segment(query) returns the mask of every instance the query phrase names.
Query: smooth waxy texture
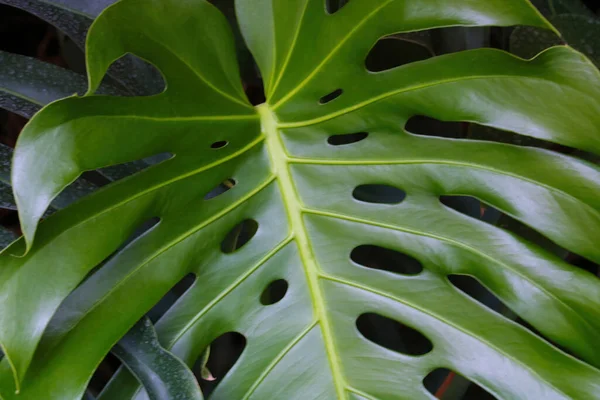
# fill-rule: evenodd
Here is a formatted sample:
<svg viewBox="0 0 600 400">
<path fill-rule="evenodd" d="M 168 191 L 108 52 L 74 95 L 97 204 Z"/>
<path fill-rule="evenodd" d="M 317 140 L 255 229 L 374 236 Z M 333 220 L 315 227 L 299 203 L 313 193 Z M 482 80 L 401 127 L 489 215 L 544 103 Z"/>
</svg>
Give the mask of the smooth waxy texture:
<svg viewBox="0 0 600 400">
<path fill-rule="evenodd" d="M 7 355 L 0 364 L 0 394 L 11 400 L 17 384 L 24 398 L 76 399 L 82 395 L 90 375 L 105 354 L 171 287 L 191 271 L 198 280 L 155 326 L 162 345 L 191 366 L 215 337 L 234 330 L 245 336 L 247 345 L 239 360 L 210 397 L 216 399 L 431 399 L 421 380 L 436 367 L 451 368 L 503 399 L 593 399 L 600 391 L 600 358 L 596 349 L 600 334 L 600 284 L 597 278 L 515 235 L 443 207 L 440 195 L 472 195 L 536 229 L 559 245 L 598 263 L 600 253 L 593 240 L 600 236 L 600 168 L 589 163 L 549 151 L 494 143 L 415 136 L 402 128 L 416 114 L 451 121 L 470 121 L 599 153 L 600 74 L 586 58 L 568 47 L 553 48 L 528 61 L 497 50 L 474 50 L 435 58 L 374 74 L 363 66 L 369 50 L 382 35 L 453 25 L 528 25 L 551 28 L 528 2 L 352 0 L 334 15 L 326 14 L 323 0 L 236 1 L 240 26 L 263 74 L 268 101 L 255 109 L 245 98 L 236 65 L 232 36 L 223 16 L 204 0 L 125 0 L 107 9 L 92 26 L 88 40 L 89 96 L 52 103 L 33 119 L 20 138 L 14 160 L 13 181 L 25 238 L 0 254 L 0 342 Z M 166 152 L 173 157 L 59 212 L 38 227 L 38 220 L 52 199 L 82 172 Z M 152 97 L 118 98 L 91 95 L 113 61 L 128 52 L 154 62 L 168 82 L 164 93 Z M 374 344 L 356 330 L 356 320 L 364 313 L 377 313 L 410 326 L 430 339 L 434 349 L 422 356 L 403 355 Z M 473 275 L 540 332 L 581 359 L 577 360 L 520 326 L 487 309 L 455 289 L 445 277 L 450 274 Z M 423 272 L 409 277 L 363 267 L 349 260 L 353 248 L 372 244 L 404 253 L 422 262 Z M 381 183 L 403 189 L 408 195 L 399 205 L 369 203 L 352 198 L 355 187 Z M 232 227 L 250 218 L 260 226 L 249 242 L 234 252 L 222 252 L 220 244 Z M 107 389 L 123 398 L 145 398 L 133 376 L 122 371 Z M 159 223 L 116 255 L 80 285 L 90 270 L 110 256 L 140 225 L 155 217 Z M 290 284 L 284 299 L 269 306 L 258 301 L 265 287 L 281 278 Z M 368 131 L 364 140 L 342 146 L 327 145 L 329 136 Z M 236 185 L 213 199 L 205 196 L 228 178 Z M 340 88 L 342 94 L 324 105 L 319 100 Z"/>
<path fill-rule="evenodd" d="M 113 349 L 113 352 L 136 377 L 143 385 L 150 400 L 170 399 L 175 400 L 203 400 L 202 393 L 194 375 L 182 361 L 166 350 L 161 347 L 152 324 L 148 318 L 144 318 L 135 325 L 119 342 Z"/>
</svg>

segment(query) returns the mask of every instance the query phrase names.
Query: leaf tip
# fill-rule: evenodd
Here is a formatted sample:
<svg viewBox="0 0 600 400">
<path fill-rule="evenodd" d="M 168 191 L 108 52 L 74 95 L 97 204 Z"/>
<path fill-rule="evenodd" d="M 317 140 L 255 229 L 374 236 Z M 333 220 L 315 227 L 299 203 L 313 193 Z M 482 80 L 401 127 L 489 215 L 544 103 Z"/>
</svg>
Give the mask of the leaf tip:
<svg viewBox="0 0 600 400">
<path fill-rule="evenodd" d="M 3 343 L 0 342 L 0 349 L 4 355 L 9 364 L 15 386 L 15 394 L 19 394 L 21 389 L 21 383 L 19 374 L 10 354 L 9 353 Z M 2 396 L 0 394 L 0 400 L 2 400 Z"/>
</svg>

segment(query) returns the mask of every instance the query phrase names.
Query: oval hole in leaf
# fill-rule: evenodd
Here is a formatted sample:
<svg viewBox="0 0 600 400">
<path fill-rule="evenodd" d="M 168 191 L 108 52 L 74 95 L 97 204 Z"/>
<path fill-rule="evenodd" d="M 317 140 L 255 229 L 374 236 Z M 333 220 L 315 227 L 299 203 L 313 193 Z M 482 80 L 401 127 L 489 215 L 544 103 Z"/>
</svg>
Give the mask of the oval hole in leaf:
<svg viewBox="0 0 600 400">
<path fill-rule="evenodd" d="M 319 101 L 320 104 L 326 104 L 336 99 L 340 96 L 342 95 L 343 91 L 342 89 L 338 89 L 322 97 Z"/>
<path fill-rule="evenodd" d="M 410 118 L 405 125 L 405 130 L 412 134 L 424 136 L 430 136 L 446 138 L 455 138 L 457 139 L 466 137 L 468 130 L 468 124 L 461 122 L 451 122 L 443 121 L 421 115 L 417 115 Z"/>
<path fill-rule="evenodd" d="M 396 274 L 405 275 L 416 275 L 423 271 L 423 266 L 419 261 L 412 257 L 398 251 L 385 248 L 374 245 L 361 245 L 352 250 L 350 257 L 354 262 L 364 267 L 374 269 L 391 272 Z"/>
<path fill-rule="evenodd" d="M 261 304 L 266 305 L 270 305 L 275 304 L 282 300 L 285 296 L 287 292 L 289 286 L 287 281 L 283 279 L 279 279 L 270 283 L 265 289 L 261 295 L 260 300 Z"/>
<path fill-rule="evenodd" d="M 451 196 L 445 195 L 440 197 L 440 202 L 445 206 L 465 215 L 469 216 L 473 218 L 480 219 L 483 215 L 483 211 L 482 204 L 477 198 L 470 196 Z"/>
<path fill-rule="evenodd" d="M 366 58 L 365 63 L 366 68 L 372 72 L 379 72 L 388 70 L 414 62 L 421 61 L 432 57 L 434 55 L 426 47 L 415 42 L 392 36 L 381 38 L 369 52 Z"/>
<path fill-rule="evenodd" d="M 232 189 L 237 183 L 234 179 L 229 178 L 224 181 L 205 195 L 204 200 L 210 200 L 225 193 L 226 192 Z"/>
<path fill-rule="evenodd" d="M 356 132 L 358 133 L 345 134 L 333 135 L 329 137 L 327 141 L 330 145 L 337 146 L 346 145 L 356 143 L 362 141 L 368 137 L 368 132 Z"/>
<path fill-rule="evenodd" d="M 365 185 L 361 185 L 355 188 L 352 195 L 355 199 L 363 202 L 381 204 L 400 204 L 406 197 L 406 192 L 398 188 L 389 185 L 381 184 L 367 184 Z"/>
<path fill-rule="evenodd" d="M 234 366 L 241 356 L 247 344 L 246 338 L 241 334 L 237 332 L 228 332 L 215 339 L 210 345 L 210 354 L 206 366 L 216 380 L 210 381 L 202 379 L 202 363 L 203 359 L 202 354 L 195 363 L 192 369 L 198 380 L 205 398 L 209 398 L 210 394 Z"/>
<path fill-rule="evenodd" d="M 219 141 L 212 143 L 210 147 L 213 149 L 220 149 L 225 147 L 230 143 L 227 141 Z"/>
<path fill-rule="evenodd" d="M 335 13 L 345 6 L 351 0 L 325 0 L 326 9 L 329 14 L 333 14 Z"/>
<path fill-rule="evenodd" d="M 548 149 L 559 152 L 569 154 L 575 151 L 574 149 L 548 141 L 516 133 L 504 131 L 470 122 L 443 121 L 433 118 L 421 115 L 417 115 L 410 118 L 405 125 L 405 130 L 413 135 L 467 140 L 487 141 L 529 147 Z"/>
<path fill-rule="evenodd" d="M 429 339 L 416 330 L 390 318 L 374 313 L 365 313 L 360 316 L 356 322 L 357 329 L 365 338 L 374 343 L 385 348 L 402 354 L 415 356 L 427 354 L 433 349 L 433 345 Z"/>
<path fill-rule="evenodd" d="M 253 238 L 258 230 L 258 224 L 255 220 L 247 219 L 235 226 L 225 237 L 221 244 L 221 250 L 227 254 L 232 253 L 241 248 Z"/>
<path fill-rule="evenodd" d="M 474 382 L 456 373 L 445 368 L 438 368 L 431 372 L 424 378 L 423 383 L 424 387 L 433 395 L 437 398 L 442 399 L 458 399 L 497 400 L 497 398 Z M 467 386 L 460 394 L 450 395 L 449 389 L 453 383 L 457 383 L 462 380 L 461 388 Z M 466 380 L 468 382 L 468 386 L 464 384 Z"/>
</svg>

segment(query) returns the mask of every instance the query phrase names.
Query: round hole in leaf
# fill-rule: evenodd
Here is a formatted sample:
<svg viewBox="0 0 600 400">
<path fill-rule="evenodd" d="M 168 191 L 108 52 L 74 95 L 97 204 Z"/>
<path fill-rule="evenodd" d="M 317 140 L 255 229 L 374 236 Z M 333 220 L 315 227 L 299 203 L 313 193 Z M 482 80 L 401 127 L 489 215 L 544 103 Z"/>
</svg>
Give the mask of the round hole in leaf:
<svg viewBox="0 0 600 400">
<path fill-rule="evenodd" d="M 260 300 L 261 304 L 266 305 L 271 305 L 277 303 L 282 300 L 285 296 L 287 292 L 288 288 L 288 282 L 283 279 L 279 279 L 270 283 L 265 289 L 261 295 Z"/>
<path fill-rule="evenodd" d="M 255 220 L 247 219 L 236 225 L 225 237 L 221 244 L 221 250 L 227 254 L 232 253 L 241 248 L 253 238 L 258 230 L 258 224 Z"/>
<path fill-rule="evenodd" d="M 366 313 L 359 316 L 356 322 L 357 330 L 368 340 L 380 346 L 392 351 L 407 355 L 417 356 L 429 353 L 433 348 L 432 342 L 420 332 L 393 319 L 374 313 Z"/>
<path fill-rule="evenodd" d="M 338 89 L 322 97 L 319 101 L 320 104 L 326 104 L 338 98 L 343 92 L 343 90 L 342 89 Z"/>
<path fill-rule="evenodd" d="M 351 144 L 359 142 L 367 138 L 369 133 L 365 132 L 356 132 L 358 133 L 345 134 L 333 135 L 329 137 L 327 141 L 331 145 L 335 146 L 339 146 Z"/>
<path fill-rule="evenodd" d="M 224 147 L 228 145 L 230 143 L 227 141 L 218 141 L 213 143 L 212 143 L 210 147 L 213 149 L 219 149 Z"/>
<path fill-rule="evenodd" d="M 405 275 L 416 275 L 423 271 L 423 266 L 419 261 L 412 257 L 398 251 L 374 245 L 362 245 L 353 249 L 350 255 L 351 260 L 364 267 L 374 269 L 391 272 L 396 274 Z"/>
<path fill-rule="evenodd" d="M 367 184 L 365 185 L 361 185 L 355 188 L 352 195 L 355 199 L 363 202 L 381 204 L 399 204 L 406 198 L 406 192 L 398 188 L 389 185 L 381 184 Z"/>
</svg>

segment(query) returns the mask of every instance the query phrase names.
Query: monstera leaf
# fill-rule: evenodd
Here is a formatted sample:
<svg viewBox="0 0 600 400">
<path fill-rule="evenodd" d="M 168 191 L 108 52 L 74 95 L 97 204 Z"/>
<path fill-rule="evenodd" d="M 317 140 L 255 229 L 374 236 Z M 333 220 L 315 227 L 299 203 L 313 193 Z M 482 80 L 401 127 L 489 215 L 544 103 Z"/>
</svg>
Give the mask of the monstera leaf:
<svg viewBox="0 0 600 400">
<path fill-rule="evenodd" d="M 80 399 L 95 368 L 115 343 L 181 279 L 192 272 L 197 280 L 155 325 L 161 345 L 192 366 L 216 337 L 234 331 L 246 338 L 242 355 L 209 397 L 216 399 L 432 399 L 422 382 L 436 368 L 452 369 L 502 399 L 596 399 L 600 390 L 600 283 L 597 278 L 516 235 L 454 211 L 440 202 L 440 196 L 473 196 L 525 224 L 562 247 L 595 262 L 600 261 L 600 169 L 591 163 L 550 151 L 491 142 L 449 139 L 411 134 L 404 127 L 413 116 L 476 123 L 596 153 L 600 152 L 600 74 L 584 56 L 568 47 L 552 47 L 529 61 L 491 48 L 454 53 L 375 73 L 366 70 L 365 59 L 377 41 L 387 35 L 449 26 L 524 25 L 553 29 L 527 1 L 351 0 L 340 9 L 327 11 L 324 0 L 236 0 L 237 14 L 242 33 L 262 72 L 268 102 L 255 108 L 247 101 L 239 78 L 233 38 L 225 18 L 205 0 L 124 0 L 106 9 L 90 28 L 87 44 L 89 94 L 52 103 L 34 117 L 19 139 L 11 173 L 24 236 L 0 255 L 0 342 L 5 356 L 0 364 L 0 392 L 4 399 Z M 157 96 L 129 98 L 93 95 L 110 64 L 128 52 L 153 63 L 164 75 L 168 88 Z M 83 172 L 167 152 L 169 159 L 99 191 L 37 224 L 51 200 Z M 476 302 L 454 286 L 452 277 L 473 276 L 536 330 L 529 330 Z M 364 327 L 364 321 L 383 321 L 407 336 L 408 346 L 394 347 Z M 113 398 L 147 398 L 133 377 L 124 370 L 112 381 Z M 394 269 L 359 256 L 366 246 L 373 252 L 403 256 L 410 267 Z M 146 233 L 113 254 L 142 225 L 159 220 Z"/>
</svg>

